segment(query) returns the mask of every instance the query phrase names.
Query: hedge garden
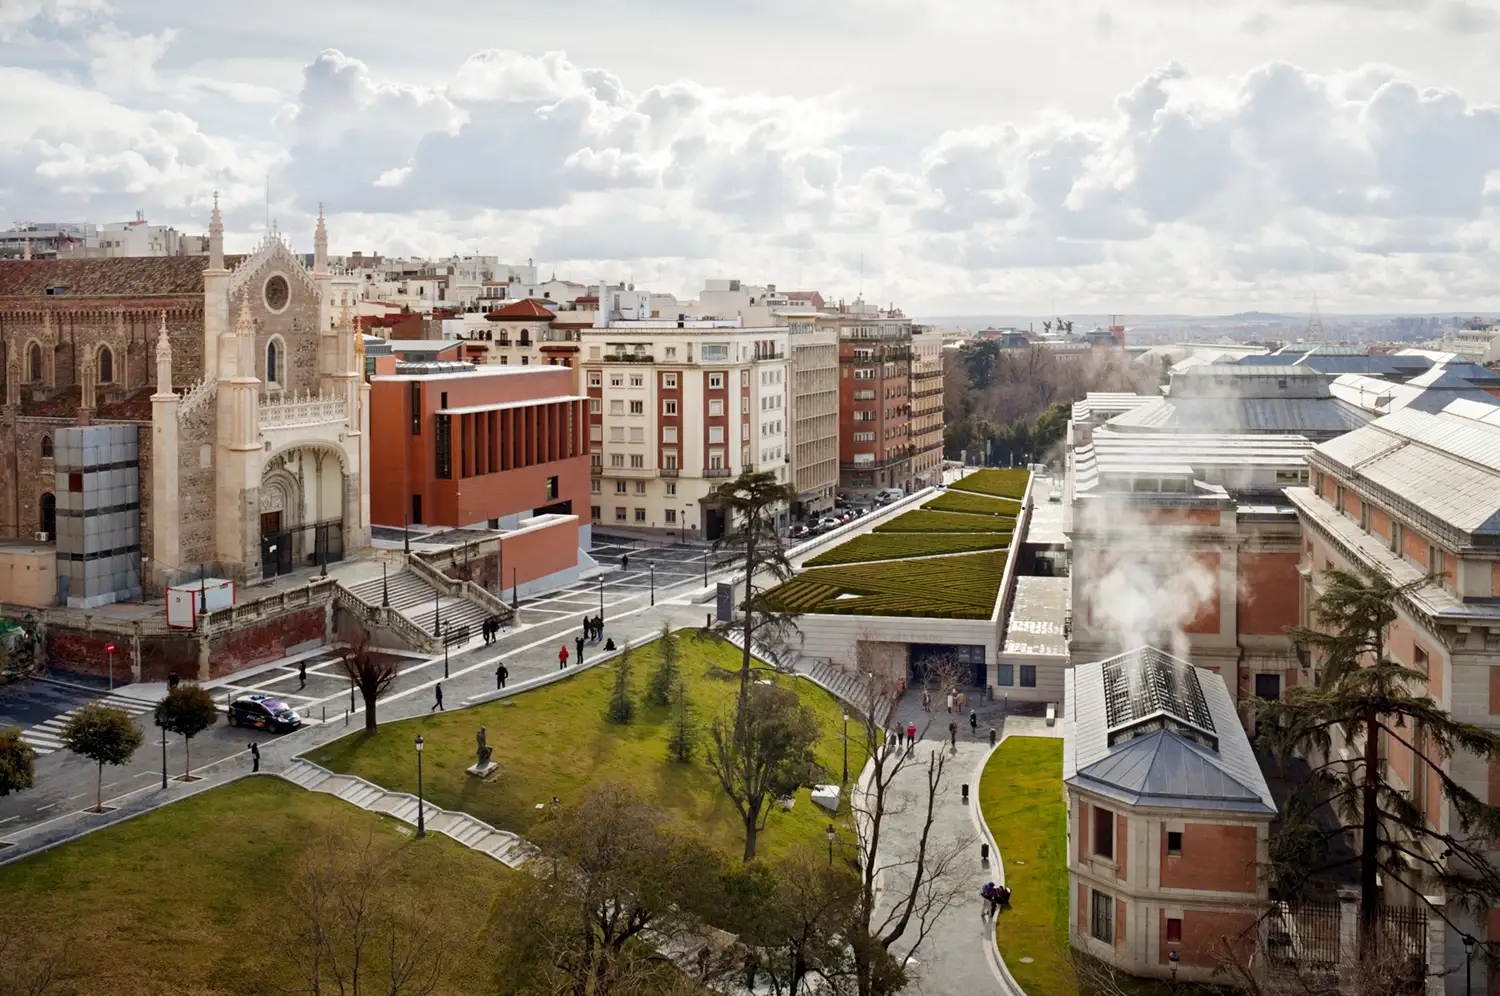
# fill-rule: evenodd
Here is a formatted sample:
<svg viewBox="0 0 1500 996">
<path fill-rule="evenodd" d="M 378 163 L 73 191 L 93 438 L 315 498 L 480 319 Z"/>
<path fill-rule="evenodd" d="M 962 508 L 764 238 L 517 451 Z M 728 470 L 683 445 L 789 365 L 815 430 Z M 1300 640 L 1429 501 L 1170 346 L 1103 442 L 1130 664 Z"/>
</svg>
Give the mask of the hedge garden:
<svg viewBox="0 0 1500 996">
<path fill-rule="evenodd" d="M 973 473 L 950 485 L 950 489 L 1019 500 L 1024 497 L 1030 474 L 1027 469 L 985 469 Z"/>
<path fill-rule="evenodd" d="M 768 593 L 768 599 L 777 610 L 810 613 L 970 619 L 989 619 L 993 611 L 1007 557 L 1005 549 L 977 554 L 810 569 Z"/>
<path fill-rule="evenodd" d="M 931 510 L 995 516 L 1005 516 L 1013 521 L 1018 514 L 1021 506 L 1019 500 L 993 498 L 969 492 L 945 491 L 943 494 L 925 503 L 922 508 Z"/>
<path fill-rule="evenodd" d="M 874 527 L 873 533 L 990 533 L 998 531 L 1010 531 L 1014 525 L 1013 520 L 1002 520 L 995 516 L 924 510 L 920 509 L 904 513 L 892 520 Z"/>
<path fill-rule="evenodd" d="M 959 534 L 904 533 L 875 532 L 862 535 L 821 553 L 806 563 L 810 567 L 847 564 L 944 554 L 952 554 L 1007 548 L 1011 538 L 1010 532 Z"/>
</svg>

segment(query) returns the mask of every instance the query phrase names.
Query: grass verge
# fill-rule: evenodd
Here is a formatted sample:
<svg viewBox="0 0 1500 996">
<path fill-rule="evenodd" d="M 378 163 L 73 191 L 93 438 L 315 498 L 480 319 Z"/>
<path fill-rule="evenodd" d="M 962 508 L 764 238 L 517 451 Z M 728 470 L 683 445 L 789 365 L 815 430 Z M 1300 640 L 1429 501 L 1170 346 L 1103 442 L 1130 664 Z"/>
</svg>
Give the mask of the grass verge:
<svg viewBox="0 0 1500 996">
<path fill-rule="evenodd" d="M 365 812 L 331 796 L 302 789 L 276 778 L 257 777 L 222 786 L 0 868 L 0 922 L 41 931 L 40 937 L 65 939 L 70 965 L 85 974 L 76 992 L 119 993 L 275 994 L 296 983 L 276 951 L 276 925 L 286 901 L 285 888 L 308 850 L 320 847 L 329 834 L 376 835 L 377 845 L 406 850 L 397 872 L 381 882 L 396 891 L 398 902 L 414 908 L 441 895 L 435 909 L 440 935 L 464 939 L 453 945 L 441 993 L 477 992 L 489 988 L 493 969 L 471 938 L 507 869 L 496 861 L 437 834 L 419 842 L 397 830 L 398 821 Z"/>
<path fill-rule="evenodd" d="M 921 507 L 927 510 L 1000 516 L 1008 517 L 1012 522 L 1019 513 L 1021 503 L 1017 500 L 990 497 L 969 492 L 947 491 L 926 503 Z"/>
<path fill-rule="evenodd" d="M 821 553 L 805 564 L 811 567 L 850 564 L 898 558 L 973 552 L 1008 547 L 1011 533 L 955 534 L 913 533 L 867 533 Z"/>
<path fill-rule="evenodd" d="M 672 709 L 645 701 L 647 678 L 661 657 L 659 640 L 630 654 L 636 713 L 633 723 L 617 726 L 604 718 L 618 663 L 584 671 L 567 680 L 486 704 L 383 725 L 373 738 L 356 733 L 309 752 L 307 758 L 333 770 L 354 774 L 392 790 L 415 792 L 416 772 L 412 743 L 419 733 L 424 739 L 424 790 L 427 799 L 440 807 L 467 812 L 497 827 L 524 835 L 539 816 L 538 802 L 576 799 L 586 785 L 607 780 L 629 782 L 656 804 L 700 831 L 731 855 L 743 851 L 743 824 L 703 758 L 703 748 L 690 765 L 668 761 L 666 744 L 672 729 Z M 739 651 L 730 645 L 682 630 L 678 636 L 682 672 L 695 721 L 704 730 L 718 710 L 730 708 L 738 690 Z M 803 789 L 790 812 L 776 811 L 757 842 L 760 856 L 772 856 L 804 843 L 823 841 L 829 819 Z M 806 679 L 778 675 L 818 716 L 824 732 L 816 754 L 836 783 L 842 775 L 842 703 Z M 475 756 L 475 733 L 483 725 L 500 773 L 482 782 L 466 774 Z M 849 769 L 853 779 L 866 761 L 857 740 L 850 742 Z"/>
<path fill-rule="evenodd" d="M 918 510 L 906 512 L 873 528 L 873 533 L 977 533 L 1010 532 L 1014 525 L 1014 520 L 990 515 L 978 515 L 940 511 Z"/>
</svg>

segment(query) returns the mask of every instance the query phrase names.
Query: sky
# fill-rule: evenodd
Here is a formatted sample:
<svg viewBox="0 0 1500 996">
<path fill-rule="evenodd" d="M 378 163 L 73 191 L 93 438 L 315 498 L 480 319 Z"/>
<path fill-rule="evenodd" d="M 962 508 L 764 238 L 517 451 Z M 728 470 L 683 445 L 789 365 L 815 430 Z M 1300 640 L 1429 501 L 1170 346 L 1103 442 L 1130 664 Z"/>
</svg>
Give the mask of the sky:
<svg viewBox="0 0 1500 996">
<path fill-rule="evenodd" d="M 233 252 L 252 248 L 272 220 L 304 252 L 321 202 L 334 251 L 433 256 L 480 252 L 584 282 L 611 279 L 688 296 L 716 276 L 900 305 L 910 314 L 1307 311 L 1315 293 L 1324 312 L 1482 313 L 1500 310 L 1500 60 L 1500 0 L 1006 0 L 552 0 L 548 3 L 285 0 L 0 0 L 0 203 L 8 221 L 121 221 L 136 217 L 201 234 L 218 191 Z"/>
</svg>

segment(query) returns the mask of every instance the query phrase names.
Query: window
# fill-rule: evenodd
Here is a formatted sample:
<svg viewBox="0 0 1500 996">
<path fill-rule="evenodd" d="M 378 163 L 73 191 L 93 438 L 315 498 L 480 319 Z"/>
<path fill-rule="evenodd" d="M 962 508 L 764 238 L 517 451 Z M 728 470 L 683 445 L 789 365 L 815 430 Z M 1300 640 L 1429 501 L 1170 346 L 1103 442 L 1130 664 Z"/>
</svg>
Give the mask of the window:
<svg viewBox="0 0 1500 996">
<path fill-rule="evenodd" d="M 719 372 L 709 374 L 708 385 L 710 390 L 719 390 L 723 389 L 723 374 Z"/>
<path fill-rule="evenodd" d="M 40 345 L 36 343 L 32 343 L 29 350 L 29 360 L 28 364 L 30 374 L 29 379 L 33 382 L 39 382 L 43 380 L 42 353 Z"/>
<path fill-rule="evenodd" d="M 636 481 L 634 488 L 634 493 L 638 496 L 644 496 L 646 493 L 646 483 L 643 481 Z"/>
<path fill-rule="evenodd" d="M 1028 687 L 1032 688 L 1036 687 L 1036 666 L 1024 664 L 1020 666 L 1020 683 L 1021 687 Z"/>
<path fill-rule="evenodd" d="M 644 401 L 633 400 L 629 402 L 629 412 L 633 415 L 640 415 L 644 413 Z"/>
<path fill-rule="evenodd" d="M 675 444 L 678 442 L 678 428 L 675 426 L 665 426 L 662 430 L 662 443 Z"/>
<path fill-rule="evenodd" d="M 1113 846 L 1115 823 L 1115 815 L 1112 811 L 1096 806 L 1092 810 L 1093 825 L 1092 830 L 1092 853 L 1097 856 L 1112 859 L 1115 855 Z"/>
<path fill-rule="evenodd" d="M 102 347 L 98 354 L 98 383 L 107 384 L 113 382 L 113 362 L 112 351 L 107 347 Z"/>
<path fill-rule="evenodd" d="M 725 343 L 706 343 L 701 346 L 700 353 L 701 362 L 722 362 L 730 360 L 729 345 Z"/>
<path fill-rule="evenodd" d="M 875 440 L 875 432 L 857 432 L 853 434 L 853 441 L 857 443 L 863 442 L 866 443 L 873 443 Z"/>
<path fill-rule="evenodd" d="M 451 479 L 452 475 L 451 457 L 451 417 L 447 415 L 436 415 L 435 420 L 435 476 L 439 479 Z"/>
<path fill-rule="evenodd" d="M 623 376 L 620 374 L 612 374 L 610 378 L 610 386 L 617 388 L 623 386 Z"/>
<path fill-rule="evenodd" d="M 1167 831 L 1167 854 L 1170 856 L 1176 856 L 1180 857 L 1182 853 L 1183 832 L 1179 831 Z"/>
<path fill-rule="evenodd" d="M 644 458 L 642 454 L 630 454 L 630 467 L 636 469 L 642 469 L 644 466 Z"/>
<path fill-rule="evenodd" d="M 709 468 L 714 470 L 723 469 L 723 456 L 722 451 L 711 451 L 709 459 Z"/>
<path fill-rule="evenodd" d="M 876 413 L 872 410 L 857 410 L 853 412 L 853 420 L 857 422 L 871 422 L 876 421 Z"/>
<path fill-rule="evenodd" d="M 625 429 L 623 426 L 610 426 L 610 442 L 623 442 Z"/>
<path fill-rule="evenodd" d="M 596 471 L 602 467 L 602 455 L 596 451 L 590 453 L 591 465 L 591 469 L 596 470 Z"/>
<path fill-rule="evenodd" d="M 854 375 L 854 379 L 872 380 L 875 379 L 876 371 L 874 368 L 860 368 L 855 370 Z"/>
<path fill-rule="evenodd" d="M 722 417 L 724 413 L 724 404 L 722 399 L 714 399 L 709 401 L 709 417 Z"/>
<path fill-rule="evenodd" d="M 1091 936 L 1098 940 L 1113 944 L 1114 940 L 1114 929 L 1113 922 L 1114 900 L 1110 895 L 1094 890 L 1091 897 L 1091 907 L 1090 930 Z"/>
<path fill-rule="evenodd" d="M 422 496 L 419 494 L 413 494 L 411 498 L 412 508 L 411 522 L 415 524 L 419 524 L 423 522 L 422 511 Z"/>
<path fill-rule="evenodd" d="M 610 458 L 612 467 L 624 467 L 624 458 L 623 454 L 613 453 Z"/>
<path fill-rule="evenodd" d="M 742 370 L 741 375 L 741 386 L 747 389 L 750 385 L 750 372 L 747 370 Z"/>
<path fill-rule="evenodd" d="M 596 494 L 601 493 L 602 481 L 596 477 L 591 480 L 591 493 Z"/>
<path fill-rule="evenodd" d="M 712 444 L 722 444 L 724 441 L 724 430 L 722 426 L 713 426 L 709 428 L 709 442 Z"/>
<path fill-rule="evenodd" d="M 1420 647 L 1414 647 L 1413 664 L 1413 669 L 1419 671 L 1425 675 L 1429 675 L 1429 656 L 1427 652 Z"/>
<path fill-rule="evenodd" d="M 670 497 L 675 497 L 677 494 L 677 486 L 675 482 L 666 482 L 666 495 Z M 672 464 L 675 469 L 675 456 L 671 458 L 672 460 Z"/>
<path fill-rule="evenodd" d="M 630 427 L 630 441 L 637 443 L 644 441 L 644 431 L 643 427 Z"/>
<path fill-rule="evenodd" d="M 411 433 L 414 437 L 420 435 L 421 409 L 421 395 L 420 390 L 421 386 L 419 382 L 414 381 L 410 383 L 410 399 Z"/>
<path fill-rule="evenodd" d="M 636 507 L 634 510 L 634 518 L 635 522 L 640 523 L 646 522 L 646 512 L 644 508 Z"/>
<path fill-rule="evenodd" d="M 677 514 L 675 509 L 665 509 L 665 522 L 669 525 L 675 524 L 677 520 L 676 517 Z"/>
<path fill-rule="evenodd" d="M 997 671 L 996 684 L 1002 686 L 1013 686 L 1014 682 L 1014 665 L 1006 663 L 997 663 L 996 667 Z"/>
<path fill-rule="evenodd" d="M 559 492 L 559 478 L 556 476 L 551 476 L 546 479 L 545 498 L 549 501 L 554 501 L 558 498 Z"/>
<path fill-rule="evenodd" d="M 600 425 L 590 425 L 590 440 L 593 442 L 602 442 L 603 438 L 603 427 Z"/>
<path fill-rule="evenodd" d="M 594 398 L 590 400 L 590 414 L 602 414 L 602 399 Z"/>
<path fill-rule="evenodd" d="M 529 365 L 529 357 L 524 355 L 521 358 L 521 365 Z"/>
<path fill-rule="evenodd" d="M 588 387 L 600 387 L 602 383 L 602 378 L 600 372 L 589 372 Z"/>
<path fill-rule="evenodd" d="M 676 373 L 668 373 L 663 375 L 662 386 L 665 389 L 676 389 L 678 386 L 678 378 Z M 676 350 L 670 347 L 667 351 L 668 358 L 673 358 Z"/>
<path fill-rule="evenodd" d="M 1182 940 L 1182 918 L 1168 918 L 1166 922 L 1166 939 L 1168 944 L 1180 944 Z"/>
<path fill-rule="evenodd" d="M 615 521 L 620 522 L 625 522 L 627 519 L 627 512 L 625 508 L 616 506 L 614 510 L 615 514 Z"/>
<path fill-rule="evenodd" d="M 626 494 L 626 482 L 622 480 L 618 480 L 614 482 L 614 490 L 616 494 Z"/>
<path fill-rule="evenodd" d="M 643 386 L 643 376 L 638 374 L 630 375 L 630 386 L 633 387 L 638 388 Z"/>
<path fill-rule="evenodd" d="M 268 342 L 266 350 L 266 380 L 268 384 L 280 385 L 280 352 L 278 339 L 273 338 Z"/>
<path fill-rule="evenodd" d="M 54 456 L 53 443 L 51 436 L 43 436 L 41 443 L 41 457 L 48 460 Z"/>
<path fill-rule="evenodd" d="M 678 401 L 669 399 L 663 401 L 663 416 L 674 417 L 678 415 Z"/>
<path fill-rule="evenodd" d="M 621 399 L 610 400 L 610 414 L 615 415 L 624 415 L 624 401 Z"/>
<path fill-rule="evenodd" d="M 677 349 L 675 346 L 669 346 L 665 348 L 665 358 L 671 360 L 676 359 Z M 675 386 L 675 375 L 667 375 L 672 378 L 673 382 L 670 386 Z"/>
<path fill-rule="evenodd" d="M 601 519 L 601 507 L 597 505 L 591 505 L 591 520 L 597 521 Z"/>
<path fill-rule="evenodd" d="M 748 396 L 742 396 L 742 414 L 748 414 L 750 409 L 749 406 L 749 400 Z"/>
<path fill-rule="evenodd" d="M 875 400 L 875 391 L 872 389 L 863 389 L 854 391 L 854 401 L 871 401 Z"/>
</svg>

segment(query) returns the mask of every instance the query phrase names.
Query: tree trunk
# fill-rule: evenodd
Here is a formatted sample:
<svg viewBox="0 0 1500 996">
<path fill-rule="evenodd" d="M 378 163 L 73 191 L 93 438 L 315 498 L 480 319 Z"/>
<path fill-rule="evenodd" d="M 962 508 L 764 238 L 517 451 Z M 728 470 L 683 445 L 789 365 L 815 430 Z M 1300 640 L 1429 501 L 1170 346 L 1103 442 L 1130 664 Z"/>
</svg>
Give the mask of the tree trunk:
<svg viewBox="0 0 1500 996">
<path fill-rule="evenodd" d="M 102 776 L 103 762 L 97 762 L 97 769 L 96 792 L 96 811 L 102 811 Z"/>
<path fill-rule="evenodd" d="M 752 801 L 747 805 L 745 823 L 746 837 L 743 861 L 747 863 L 756 857 L 756 850 L 759 820 L 758 815 L 763 803 Z"/>
<path fill-rule="evenodd" d="M 1361 929 L 1359 946 L 1362 955 L 1368 955 L 1374 939 L 1380 898 L 1378 891 L 1378 824 L 1379 818 L 1377 790 L 1378 786 L 1377 769 L 1379 762 L 1379 736 L 1378 715 L 1372 713 L 1365 716 L 1366 740 L 1364 755 L 1363 809 L 1362 816 L 1362 844 L 1360 858 L 1361 887 L 1360 904 Z"/>
<path fill-rule="evenodd" d="M 751 672 L 751 639 L 753 631 L 752 618 L 753 613 L 750 604 L 753 566 L 755 557 L 753 540 L 747 541 L 746 558 L 746 572 L 745 609 L 743 615 L 743 635 L 742 662 L 738 703 L 739 709 L 743 711 L 747 698 Z"/>
<path fill-rule="evenodd" d="M 185 765 L 184 782 L 186 783 L 190 781 L 191 764 L 190 759 L 190 737 L 184 737 L 185 753 Z"/>
<path fill-rule="evenodd" d="M 377 730 L 376 697 L 366 694 L 364 696 L 364 703 L 366 708 L 365 731 L 368 734 L 374 734 Z"/>
</svg>

